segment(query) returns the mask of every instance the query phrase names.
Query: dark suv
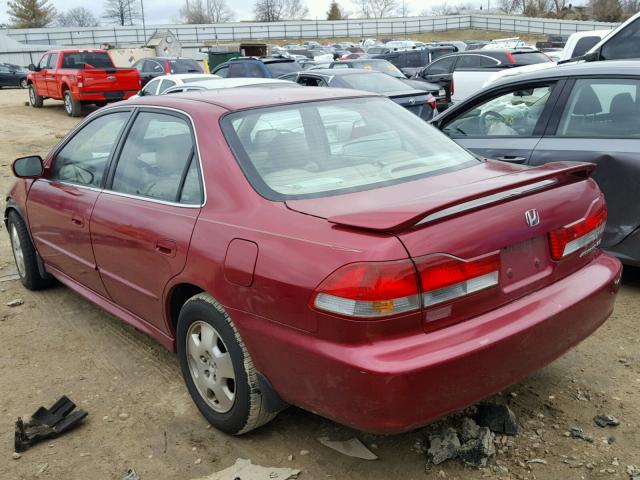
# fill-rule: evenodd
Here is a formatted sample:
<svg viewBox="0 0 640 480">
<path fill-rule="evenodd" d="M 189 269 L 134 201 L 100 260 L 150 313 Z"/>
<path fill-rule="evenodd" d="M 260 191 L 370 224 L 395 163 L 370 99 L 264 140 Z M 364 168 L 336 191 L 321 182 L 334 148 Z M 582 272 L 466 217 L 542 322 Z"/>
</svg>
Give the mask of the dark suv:
<svg viewBox="0 0 640 480">
<path fill-rule="evenodd" d="M 240 57 L 228 61 L 217 66 L 211 73 L 225 78 L 244 77 L 269 78 L 278 78 L 285 75 L 299 71 L 303 68 L 292 59 L 273 57 L 264 57 L 260 58 L 250 57 Z"/>
<path fill-rule="evenodd" d="M 203 69 L 196 60 L 186 58 L 166 57 L 147 57 L 137 61 L 133 66 L 140 72 L 141 86 L 143 87 L 152 79 L 162 75 L 188 73 L 204 73 Z"/>
<path fill-rule="evenodd" d="M 392 63 L 406 74 L 413 75 L 418 69 L 422 68 L 441 56 L 456 52 L 456 48 L 452 46 L 439 46 L 429 47 L 429 46 L 422 49 L 409 50 L 403 51 L 396 51 L 380 54 L 370 54 L 371 58 L 384 59 Z"/>
</svg>

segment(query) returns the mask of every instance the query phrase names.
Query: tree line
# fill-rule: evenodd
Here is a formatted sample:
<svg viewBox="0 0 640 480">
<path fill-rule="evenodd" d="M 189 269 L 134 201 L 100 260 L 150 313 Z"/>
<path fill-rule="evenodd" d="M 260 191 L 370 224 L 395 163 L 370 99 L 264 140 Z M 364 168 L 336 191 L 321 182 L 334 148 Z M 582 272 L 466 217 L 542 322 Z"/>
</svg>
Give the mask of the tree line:
<svg viewBox="0 0 640 480">
<path fill-rule="evenodd" d="M 104 23 L 115 24 L 123 26 L 139 24 L 141 20 L 140 0 L 106 0 L 101 16 L 96 16 L 89 8 L 77 7 L 58 12 L 48 0 L 9 0 L 7 13 L 13 28 L 38 28 L 50 26 L 91 27 Z M 567 0 L 494 0 L 495 6 L 502 13 L 526 16 L 618 22 L 640 11 L 640 0 L 589 0 L 586 6 L 575 7 Z M 416 14 L 425 15 L 452 15 L 478 10 L 478 5 L 467 1 L 458 3 L 445 2 L 415 13 L 405 0 L 350 0 L 351 11 L 346 9 L 336 1 L 332 1 L 326 14 L 326 20 L 340 20 L 352 17 L 367 18 L 405 17 Z M 179 12 L 181 22 L 191 24 L 225 23 L 236 19 L 235 13 L 225 0 L 185 0 Z M 304 0 L 256 0 L 253 7 L 254 21 L 267 22 L 308 19 L 309 11 Z"/>
</svg>

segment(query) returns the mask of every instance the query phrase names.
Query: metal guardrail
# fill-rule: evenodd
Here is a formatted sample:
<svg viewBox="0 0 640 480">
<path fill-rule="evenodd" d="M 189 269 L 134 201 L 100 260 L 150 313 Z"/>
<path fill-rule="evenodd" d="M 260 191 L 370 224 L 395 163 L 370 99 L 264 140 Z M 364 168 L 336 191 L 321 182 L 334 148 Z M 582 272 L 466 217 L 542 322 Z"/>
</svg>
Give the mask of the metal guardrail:
<svg viewBox="0 0 640 480">
<path fill-rule="evenodd" d="M 186 46 L 202 46 L 205 42 L 218 41 L 263 40 L 370 37 L 383 38 L 407 37 L 413 34 L 466 29 L 474 29 L 516 33 L 564 35 L 580 31 L 613 28 L 618 25 L 613 23 L 532 18 L 518 16 L 469 14 L 463 15 L 377 19 L 354 19 L 338 21 L 295 21 L 264 23 L 245 22 L 220 24 L 194 25 L 181 24 L 148 26 L 145 31 L 147 39 L 158 30 L 170 30 Z M 145 32 L 141 26 L 122 27 L 118 26 L 108 27 L 73 28 L 9 29 L 1 31 L 21 43 L 60 46 L 97 46 L 108 44 L 117 47 L 132 47 L 142 45 L 145 41 Z"/>
</svg>

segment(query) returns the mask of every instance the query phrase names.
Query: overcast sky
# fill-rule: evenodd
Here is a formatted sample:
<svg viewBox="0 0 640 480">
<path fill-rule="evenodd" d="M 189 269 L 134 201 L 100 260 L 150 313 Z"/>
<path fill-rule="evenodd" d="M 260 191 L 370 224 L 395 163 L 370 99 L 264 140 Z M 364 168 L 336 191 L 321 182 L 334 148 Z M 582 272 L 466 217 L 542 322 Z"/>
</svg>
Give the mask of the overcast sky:
<svg viewBox="0 0 640 480">
<path fill-rule="evenodd" d="M 151 24 L 174 23 L 178 18 L 178 10 L 183 4 L 185 0 L 147 0 L 144 4 L 146 22 Z M 227 0 L 228 4 L 236 11 L 236 20 L 250 20 L 252 16 L 252 9 L 254 0 Z M 324 19 L 331 0 L 305 0 L 310 12 L 309 18 Z M 447 0 L 405 0 L 408 9 L 409 7 L 412 14 L 417 14 L 423 10 L 428 9 L 431 5 L 445 3 Z M 78 6 L 88 6 L 87 0 L 50 0 L 59 12 Z M 7 0 L 0 0 L 0 24 L 8 21 L 7 12 Z M 91 0 L 90 8 L 96 16 L 101 15 L 103 0 Z M 355 10 L 348 0 L 339 1 L 341 5 L 348 10 Z M 466 1 L 460 3 L 477 3 L 479 6 L 481 1 L 485 4 L 486 0 L 475 0 L 470 2 Z M 449 3 L 457 3 L 449 0 Z"/>
</svg>

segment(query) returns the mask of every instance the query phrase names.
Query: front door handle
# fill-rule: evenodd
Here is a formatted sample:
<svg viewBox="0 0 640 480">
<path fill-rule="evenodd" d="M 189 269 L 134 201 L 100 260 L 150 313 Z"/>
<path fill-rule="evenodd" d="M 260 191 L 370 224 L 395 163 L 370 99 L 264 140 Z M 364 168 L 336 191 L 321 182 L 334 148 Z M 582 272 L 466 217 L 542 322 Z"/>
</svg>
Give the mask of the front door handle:
<svg viewBox="0 0 640 480">
<path fill-rule="evenodd" d="M 83 227 L 84 225 L 84 220 L 82 216 L 81 215 L 73 214 L 71 218 L 72 223 L 77 226 L 79 227 Z"/>
<path fill-rule="evenodd" d="M 526 162 L 527 159 L 524 157 L 514 156 L 510 156 L 507 155 L 503 156 L 499 156 L 495 158 L 498 160 L 504 161 L 506 162 L 522 164 Z"/>
<path fill-rule="evenodd" d="M 157 241 L 155 247 L 156 251 L 166 256 L 175 257 L 176 253 L 176 244 L 173 240 L 163 239 Z"/>
</svg>

